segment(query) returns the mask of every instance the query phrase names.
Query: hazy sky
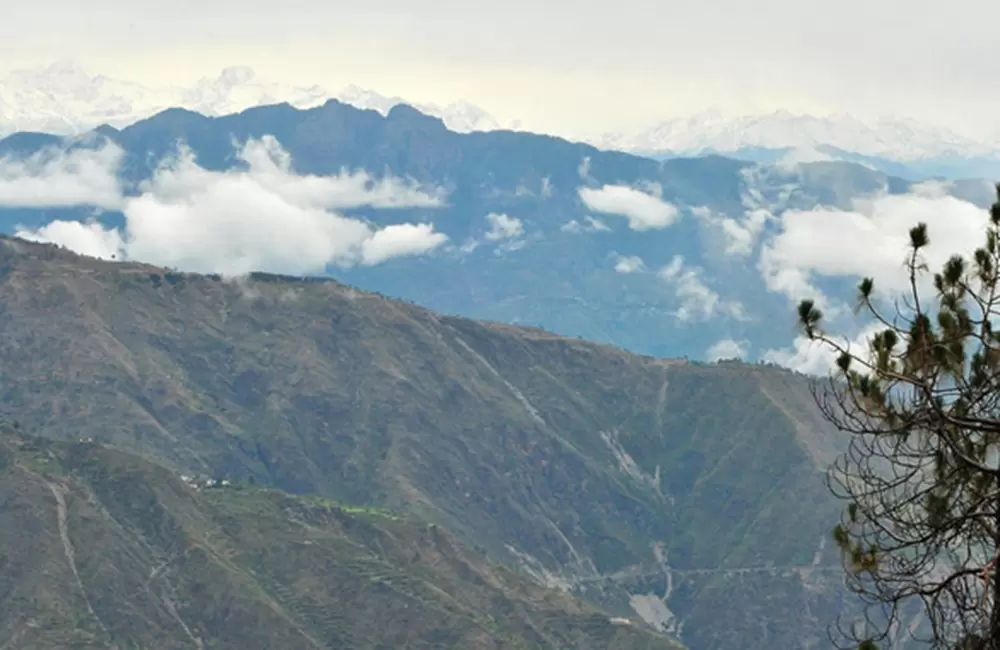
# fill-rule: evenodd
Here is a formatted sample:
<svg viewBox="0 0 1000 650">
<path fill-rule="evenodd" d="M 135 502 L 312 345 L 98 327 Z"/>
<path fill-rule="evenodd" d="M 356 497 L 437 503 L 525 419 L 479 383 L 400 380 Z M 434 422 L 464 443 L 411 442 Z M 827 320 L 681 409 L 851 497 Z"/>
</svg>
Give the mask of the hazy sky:
<svg viewBox="0 0 1000 650">
<path fill-rule="evenodd" d="M 232 65 L 249 65 L 265 78 L 337 89 L 350 83 L 416 101 L 468 99 L 503 119 L 522 118 L 526 126 L 557 131 L 630 130 L 666 117 L 714 107 L 737 112 L 777 109 L 823 113 L 844 109 L 866 115 L 894 112 L 965 129 L 1000 131 L 1000 38 L 994 33 L 1000 21 L 1000 4 L 989 0 L 844 0 L 823 2 L 794 0 L 620 0 L 599 3 L 592 0 L 509 0 L 488 3 L 477 0 L 374 0 L 350 3 L 327 0 L 179 0 L 142 4 L 129 0 L 35 0 L 7 4 L 0 26 L 0 71 L 69 58 L 97 72 L 147 83 L 188 83 Z"/>
</svg>

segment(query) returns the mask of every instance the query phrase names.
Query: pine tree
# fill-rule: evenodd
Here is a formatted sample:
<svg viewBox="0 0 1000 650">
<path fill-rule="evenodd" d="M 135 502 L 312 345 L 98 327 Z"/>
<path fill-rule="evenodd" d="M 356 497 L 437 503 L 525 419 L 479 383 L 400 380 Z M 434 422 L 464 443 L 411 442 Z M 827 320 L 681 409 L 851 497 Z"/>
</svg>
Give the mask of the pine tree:
<svg viewBox="0 0 1000 650">
<path fill-rule="evenodd" d="M 930 239 L 924 222 L 910 229 L 905 265 L 910 283 L 901 297 L 879 296 L 872 278 L 860 281 L 858 308 L 879 325 L 866 350 L 853 349 L 822 330 L 822 315 L 811 299 L 799 304 L 799 322 L 807 337 L 837 351 L 837 369 L 814 395 L 825 417 L 850 437 L 847 450 L 829 471 L 829 484 L 835 495 L 847 501 L 844 514 L 832 534 L 844 556 L 848 587 L 868 605 L 864 619 L 849 626 L 837 625 L 844 647 L 874 650 L 922 617 L 922 636 L 932 648 L 1000 650 L 1000 418 L 1000 205 L 1000 183 L 996 200 L 985 222 L 985 242 L 969 258 L 954 254 L 933 277 L 923 256 Z"/>
</svg>

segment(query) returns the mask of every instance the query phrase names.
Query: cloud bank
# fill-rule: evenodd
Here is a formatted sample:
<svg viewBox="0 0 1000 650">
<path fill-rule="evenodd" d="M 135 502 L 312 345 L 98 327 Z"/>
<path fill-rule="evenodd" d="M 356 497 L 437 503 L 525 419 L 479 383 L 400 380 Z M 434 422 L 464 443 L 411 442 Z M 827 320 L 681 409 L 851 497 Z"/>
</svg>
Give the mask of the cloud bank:
<svg viewBox="0 0 1000 650">
<path fill-rule="evenodd" d="M 122 255 L 124 244 L 120 232 L 116 229 L 107 229 L 101 223 L 60 220 L 56 220 L 33 231 L 18 229 L 15 234 L 24 239 L 62 245 L 80 254 L 101 259 L 115 259 Z"/>
<path fill-rule="evenodd" d="M 876 279 L 876 288 L 888 297 L 907 288 L 907 276 L 903 266 L 908 244 L 908 231 L 920 221 L 928 224 L 931 243 L 924 251 L 924 258 L 934 272 L 955 252 L 967 254 L 981 245 L 987 213 L 971 203 L 944 194 L 936 184 L 926 184 L 905 195 L 881 195 L 874 198 L 855 201 L 853 211 L 820 208 L 806 211 L 790 210 L 778 216 L 779 232 L 762 247 L 759 268 L 768 290 L 784 294 L 794 301 L 811 296 L 828 305 L 830 301 L 815 285 L 814 278 L 857 278 L 870 276 Z"/>
<path fill-rule="evenodd" d="M 435 231 L 431 223 L 397 224 L 379 229 L 363 221 L 340 214 L 339 210 L 368 206 L 378 208 L 432 208 L 444 204 L 440 192 L 428 192 L 396 178 L 374 179 L 364 172 L 324 176 L 298 175 L 292 170 L 290 157 L 272 136 L 249 141 L 240 148 L 237 155 L 247 168 L 220 172 L 202 169 L 188 149 L 162 164 L 140 187 L 137 196 L 115 195 L 94 179 L 113 178 L 121 156 L 101 153 L 102 172 L 71 158 L 75 153 L 49 153 L 48 163 L 25 168 L 33 181 L 50 187 L 54 199 L 38 197 L 33 206 L 91 204 L 120 209 L 127 223 L 122 231 L 107 229 L 96 223 L 57 221 L 36 230 L 19 229 L 16 234 L 23 238 L 60 244 L 83 254 L 141 261 L 191 271 L 241 275 L 255 270 L 302 275 L 320 272 L 328 265 L 350 266 L 378 264 L 397 257 L 429 253 L 446 242 L 448 236 Z M 0 196 L 0 205 L 24 205 L 36 195 L 25 191 Z M 80 187 L 105 189 L 85 196 Z"/>
<path fill-rule="evenodd" d="M 77 149 L 66 152 L 58 149 L 43 150 L 23 159 L 17 159 L 7 155 L 0 159 L 0 207 L 56 208 L 86 205 L 116 210 L 121 204 L 122 192 L 117 176 L 117 171 L 125 153 L 113 143 L 107 143 L 99 149 Z"/>
<path fill-rule="evenodd" d="M 947 185 L 934 181 L 920 184 L 904 195 L 883 194 L 870 199 L 856 200 L 851 211 L 820 208 L 806 211 L 788 210 L 775 218 L 780 231 L 762 246 L 758 267 L 768 290 L 787 296 L 791 302 L 812 297 L 827 314 L 833 331 L 847 332 L 844 342 L 849 342 L 855 352 L 866 352 L 869 339 L 880 328 L 863 319 L 848 319 L 847 300 L 855 296 L 836 297 L 825 295 L 816 284 L 820 279 L 841 279 L 853 282 L 863 277 L 875 278 L 876 300 L 892 312 L 891 302 L 910 289 L 904 264 L 909 242 L 908 230 L 920 222 L 927 223 L 931 243 L 922 252 L 929 269 L 917 287 L 923 297 L 934 295 L 931 278 L 951 255 L 957 253 L 967 256 L 984 243 L 983 236 L 988 218 L 987 210 L 949 195 Z M 800 336 L 787 348 L 765 352 L 763 359 L 809 374 L 827 374 L 834 366 L 835 354 L 824 346 Z"/>
</svg>

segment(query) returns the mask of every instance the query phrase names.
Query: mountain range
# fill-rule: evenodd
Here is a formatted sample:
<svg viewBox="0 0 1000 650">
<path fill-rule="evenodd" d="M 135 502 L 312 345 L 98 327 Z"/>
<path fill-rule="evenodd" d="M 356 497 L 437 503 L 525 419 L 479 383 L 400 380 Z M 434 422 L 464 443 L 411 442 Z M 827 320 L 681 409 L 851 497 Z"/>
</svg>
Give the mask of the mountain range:
<svg viewBox="0 0 1000 650">
<path fill-rule="evenodd" d="M 638 132 L 573 134 L 574 138 L 601 148 L 657 156 L 692 156 L 716 153 L 754 160 L 809 156 L 818 159 L 861 160 L 885 172 L 923 178 L 940 175 L 952 178 L 982 175 L 997 176 L 1000 169 L 1000 134 L 970 135 L 904 118 L 885 116 L 869 121 L 846 113 L 823 116 L 795 114 L 785 111 L 753 115 L 724 114 L 713 109 L 694 115 L 664 120 Z M 248 66 L 232 66 L 213 78 L 204 77 L 191 87 L 152 87 L 93 74 L 67 60 L 44 67 L 12 71 L 0 80 L 0 134 L 26 130 L 64 134 L 79 133 L 106 124 L 120 128 L 172 107 L 181 107 L 211 116 L 227 115 L 255 106 L 285 102 L 299 108 L 310 108 L 333 98 L 361 109 L 373 109 L 385 115 L 396 104 L 411 104 L 425 114 L 440 117 L 451 131 L 464 132 L 517 128 L 519 121 L 498 121 L 483 108 L 462 100 L 444 106 L 414 103 L 399 97 L 390 97 L 352 85 L 335 92 L 316 85 L 305 87 L 262 80 Z"/>
<path fill-rule="evenodd" d="M 853 288 L 859 275 L 874 274 L 890 288 L 897 285 L 902 251 L 896 238 L 907 222 L 922 218 L 936 232 L 973 243 L 996 192 L 987 180 L 915 181 L 847 161 L 748 161 L 716 156 L 656 160 L 542 135 L 508 131 L 457 133 L 441 120 L 400 103 L 384 114 L 332 100 L 307 110 L 280 103 L 216 117 L 174 108 L 121 129 L 106 126 L 77 137 L 22 132 L 0 140 L 0 232 L 57 243 L 94 256 L 151 262 L 181 270 L 241 275 L 250 271 L 327 276 L 447 313 L 541 327 L 566 335 L 613 343 L 639 353 L 707 359 L 734 357 L 776 362 L 808 372 L 825 371 L 824 361 L 796 336 L 791 308 L 803 297 L 814 296 L 849 335 L 861 334 L 864 324 L 850 319 Z"/>
<path fill-rule="evenodd" d="M 823 647 L 827 628 L 855 607 L 842 591 L 841 559 L 826 539 L 839 507 L 826 490 L 823 472 L 844 442 L 818 415 L 806 378 L 777 367 L 730 362 L 712 365 L 643 356 L 538 330 L 446 316 L 327 280 L 260 275 L 228 280 L 141 264 L 94 260 L 51 246 L 3 237 L 0 241 L 0 419 L 7 421 L 0 450 L 0 639 L 21 638 L 19 647 L 106 647 L 110 638 L 123 647 L 397 647 L 401 647 L 671 648 L 670 635 L 693 650 Z"/>
<path fill-rule="evenodd" d="M 949 129 L 921 123 L 912 119 L 884 116 L 872 121 L 844 113 L 826 116 L 802 115 L 783 110 L 761 115 L 727 116 L 717 110 L 709 110 L 692 116 L 664 121 L 646 130 L 632 134 L 607 134 L 596 142 L 600 146 L 636 152 L 671 152 L 684 155 L 691 155 L 705 152 L 730 153 L 746 149 L 810 149 L 827 146 L 862 155 L 906 161 L 947 156 L 964 157 L 996 156 L 1000 150 L 996 137 L 985 140 L 961 135 Z"/>
<path fill-rule="evenodd" d="M 373 109 L 385 114 L 392 106 L 407 102 L 399 97 L 389 97 L 352 85 L 333 93 L 317 85 L 303 87 L 261 79 L 248 66 L 235 66 L 224 69 L 217 77 L 201 79 L 191 87 L 151 87 L 92 73 L 69 61 L 61 61 L 45 67 L 15 70 L 0 79 L 0 134 L 29 131 L 76 134 L 104 125 L 123 127 L 168 108 L 182 107 L 209 115 L 223 115 L 240 111 L 250 107 L 285 102 L 300 108 L 312 107 L 332 98 L 365 109 Z M 494 130 L 502 125 L 482 109 L 467 102 L 456 102 L 445 106 L 416 104 L 423 112 L 440 117 L 455 131 Z"/>
<path fill-rule="evenodd" d="M 929 264 L 976 240 L 997 190 L 986 179 L 928 180 L 878 170 L 869 160 L 820 159 L 826 144 L 807 151 L 758 148 L 747 156 L 646 157 L 544 135 L 498 129 L 461 131 L 405 102 L 371 109 L 316 98 L 216 115 L 175 106 L 134 122 L 76 133 L 18 132 L 0 140 L 0 251 L 0 453 L 0 633 L 26 647 L 179 647 L 329 647 L 600 647 L 726 650 L 823 647 L 829 625 L 858 610 L 843 590 L 840 557 L 826 540 L 839 508 L 825 487 L 823 472 L 845 442 L 818 414 L 805 373 L 824 373 L 830 362 L 795 336 L 794 303 L 815 296 L 835 326 L 864 339 L 849 307 L 858 275 L 874 274 L 890 296 L 900 280 L 900 233 L 915 219 L 930 223 Z M 230 72 L 231 87 L 256 83 L 244 73 Z"/>
</svg>

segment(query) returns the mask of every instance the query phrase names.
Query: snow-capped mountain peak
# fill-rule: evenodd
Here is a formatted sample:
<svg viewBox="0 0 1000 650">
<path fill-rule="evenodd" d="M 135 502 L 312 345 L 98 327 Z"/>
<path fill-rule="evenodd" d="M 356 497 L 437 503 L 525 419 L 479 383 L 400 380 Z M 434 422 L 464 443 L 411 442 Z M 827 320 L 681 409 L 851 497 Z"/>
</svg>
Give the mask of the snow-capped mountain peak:
<svg viewBox="0 0 1000 650">
<path fill-rule="evenodd" d="M 678 154 L 694 154 L 710 151 L 725 153 L 747 148 L 796 148 L 809 149 L 825 145 L 860 154 L 903 160 L 912 160 L 953 154 L 960 156 L 997 156 L 1000 146 L 995 140 L 985 141 L 960 135 L 946 128 L 927 125 L 908 118 L 882 117 L 869 121 L 844 113 L 836 113 L 824 117 L 798 114 L 783 110 L 761 115 L 724 116 L 719 110 L 710 110 L 693 116 L 667 120 L 635 134 L 605 134 L 587 139 L 598 146 L 637 152 L 672 152 Z"/>
<path fill-rule="evenodd" d="M 459 132 L 486 131 L 504 128 L 497 120 L 483 109 L 471 103 L 464 101 L 453 102 L 443 107 L 432 103 L 419 103 L 411 102 L 399 97 L 387 97 L 370 90 L 364 89 L 352 84 L 344 88 L 334 96 L 338 100 L 357 107 L 375 110 L 384 115 L 388 114 L 392 107 L 399 104 L 408 104 L 426 114 L 441 117 L 450 130 Z"/>
<path fill-rule="evenodd" d="M 202 78 L 193 87 L 172 89 L 179 97 L 176 105 L 191 109 L 207 115 L 226 115 L 255 106 L 286 102 L 299 108 L 307 108 L 321 104 L 332 96 L 320 86 L 301 87 L 264 81 L 258 79 L 254 70 L 246 66 L 226 67 L 217 78 Z"/>
<path fill-rule="evenodd" d="M 443 105 L 413 102 L 350 85 L 335 93 L 317 85 L 303 86 L 260 79 L 250 66 L 228 66 L 218 76 L 202 78 L 190 87 L 153 87 L 93 74 L 68 60 L 43 67 L 14 71 L 0 78 L 0 135 L 21 129 L 73 135 L 105 123 L 120 128 L 170 107 L 183 107 L 208 115 L 226 115 L 254 106 L 284 102 L 306 109 L 332 99 L 385 114 L 394 106 L 406 102 L 424 113 L 440 117 L 451 131 L 465 132 L 519 127 L 519 122 L 502 123 L 478 106 L 462 100 Z M 766 114 L 728 115 L 714 108 L 694 115 L 666 120 L 636 133 L 606 133 L 582 139 L 599 147 L 645 154 L 665 152 L 688 156 L 708 152 L 728 153 L 750 148 L 788 149 L 818 153 L 817 147 L 830 146 L 852 153 L 901 161 L 912 161 L 940 157 L 971 158 L 981 156 L 1000 161 L 1000 138 L 977 139 L 906 118 L 888 117 L 866 120 L 843 112 L 820 117 L 781 110 Z"/>
<path fill-rule="evenodd" d="M 60 61 L 48 66 L 14 71 L 0 79 L 0 134 L 16 131 L 41 131 L 62 134 L 76 134 L 103 124 L 122 127 L 171 107 L 182 107 L 208 115 L 226 115 L 254 106 L 286 102 L 299 108 L 316 106 L 332 98 L 362 108 L 370 108 L 385 114 L 395 105 L 410 102 L 398 97 L 389 97 L 352 85 L 335 93 L 317 85 L 305 87 L 262 80 L 247 66 L 230 66 L 213 78 L 203 78 L 190 87 L 169 86 L 156 88 L 93 74 L 69 61 Z M 418 110 L 441 118 L 451 130 L 463 132 L 498 129 L 502 125 L 483 109 L 467 102 L 455 102 L 443 107 L 435 104 L 413 104 Z"/>
</svg>

